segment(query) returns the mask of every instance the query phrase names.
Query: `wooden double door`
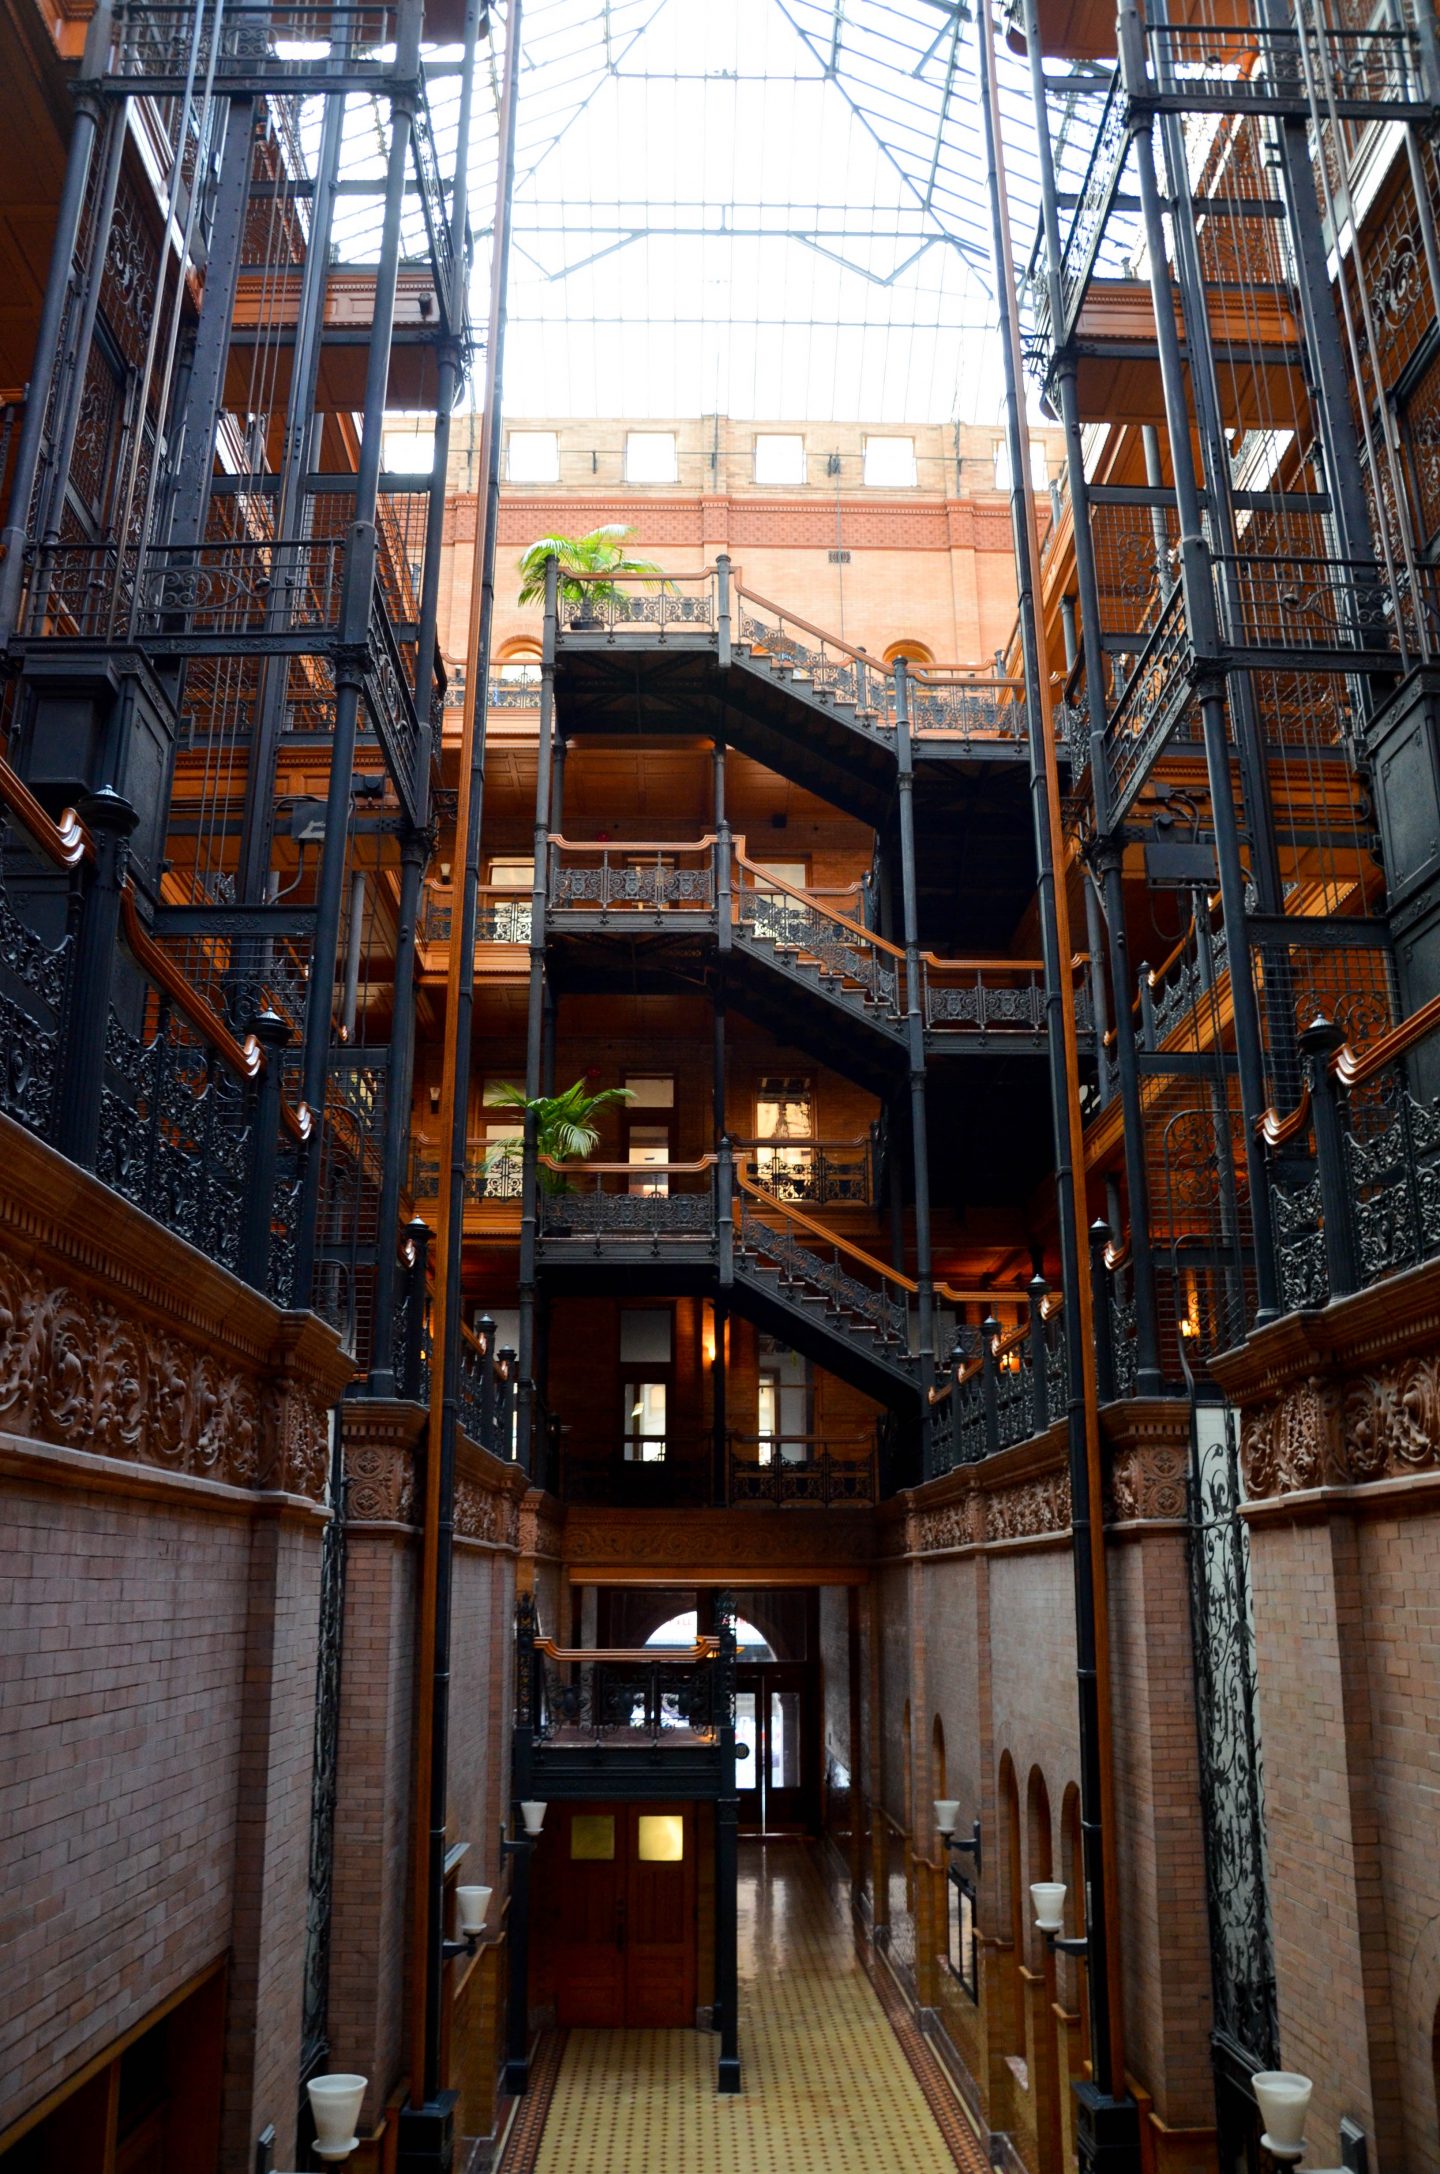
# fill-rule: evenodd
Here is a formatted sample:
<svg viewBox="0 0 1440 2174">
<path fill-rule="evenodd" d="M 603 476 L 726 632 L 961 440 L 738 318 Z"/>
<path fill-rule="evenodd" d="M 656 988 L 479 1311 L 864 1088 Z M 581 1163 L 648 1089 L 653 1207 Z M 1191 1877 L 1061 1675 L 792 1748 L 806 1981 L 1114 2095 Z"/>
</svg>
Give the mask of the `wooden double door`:
<svg viewBox="0 0 1440 2174">
<path fill-rule="evenodd" d="M 550 1884 L 542 1902 L 549 1928 L 557 2023 L 567 2027 L 623 2026 L 643 2028 L 693 2027 L 696 2021 L 698 1940 L 695 1807 L 689 1803 L 552 1803 L 545 1830 L 558 1846 L 546 1865 L 537 1860 L 536 1875 Z"/>
</svg>

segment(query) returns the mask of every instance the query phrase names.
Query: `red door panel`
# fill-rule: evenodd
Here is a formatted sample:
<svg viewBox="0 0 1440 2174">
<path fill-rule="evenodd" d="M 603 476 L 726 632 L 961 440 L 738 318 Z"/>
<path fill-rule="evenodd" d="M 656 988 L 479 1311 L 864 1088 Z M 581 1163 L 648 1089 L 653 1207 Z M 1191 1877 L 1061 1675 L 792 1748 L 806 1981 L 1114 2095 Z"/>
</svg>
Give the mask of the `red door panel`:
<svg viewBox="0 0 1440 2174">
<path fill-rule="evenodd" d="M 557 2022 L 563 2027 L 606 2026 L 617 2022 L 624 1997 L 623 1904 L 627 1854 L 627 1823 L 625 1806 L 580 1803 L 556 1805 L 560 1863 L 549 1868 L 556 1880 L 554 1926 L 554 1975 Z M 608 1833 L 610 1855 L 591 1854 L 605 1846 Z"/>
</svg>

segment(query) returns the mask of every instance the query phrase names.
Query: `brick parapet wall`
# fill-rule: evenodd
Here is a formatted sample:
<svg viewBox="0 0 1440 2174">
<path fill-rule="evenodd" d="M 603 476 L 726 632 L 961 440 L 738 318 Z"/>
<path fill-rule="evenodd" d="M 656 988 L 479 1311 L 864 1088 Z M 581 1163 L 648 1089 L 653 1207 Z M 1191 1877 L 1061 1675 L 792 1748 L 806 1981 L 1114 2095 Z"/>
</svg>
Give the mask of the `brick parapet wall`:
<svg viewBox="0 0 1440 2174">
<path fill-rule="evenodd" d="M 4 1498 L 3 1642 L 15 1695 L 5 1698 L 6 1913 L 17 1929 L 0 2010 L 0 2132 L 227 1952 L 231 1973 L 226 2089 L 227 2166 L 250 2167 L 257 2129 L 293 2118 L 298 2060 L 320 1556 L 331 1408 L 351 1370 L 334 1334 L 312 1316 L 282 1313 L 3 1117 L 0 1124 L 0 1489 Z"/>
<path fill-rule="evenodd" d="M 1434 2049 L 1440 2010 L 1440 1877 L 1434 1844 L 1437 1743 L 1440 1739 L 1440 1625 L 1435 1568 L 1440 1546 L 1440 1267 L 1430 1264 L 1312 1314 L 1288 1316 L 1214 1364 L 1218 1379 L 1239 1408 L 1252 1581 L 1281 2060 L 1316 2079 L 1308 2130 L 1317 2159 L 1338 2158 L 1341 2116 L 1365 2129 L 1376 2174 L 1437 2174 L 1440 2164 Z"/>
</svg>

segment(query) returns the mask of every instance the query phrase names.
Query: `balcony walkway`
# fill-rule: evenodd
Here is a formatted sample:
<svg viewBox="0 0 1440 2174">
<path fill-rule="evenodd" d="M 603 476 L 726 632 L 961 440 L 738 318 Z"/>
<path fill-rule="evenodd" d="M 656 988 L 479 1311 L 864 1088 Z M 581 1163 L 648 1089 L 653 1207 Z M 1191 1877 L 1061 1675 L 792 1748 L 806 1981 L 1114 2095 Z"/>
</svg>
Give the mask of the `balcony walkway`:
<svg viewBox="0 0 1440 2174">
<path fill-rule="evenodd" d="M 741 2048 L 746 2090 L 738 2097 L 716 2096 L 713 2042 L 706 2034 L 687 2031 L 572 2030 L 556 2055 L 536 2061 L 530 2106 L 522 2107 L 500 2174 L 757 2174 L 802 2167 L 806 2174 L 871 2174 L 890 2167 L 911 2174 L 984 2174 L 986 2161 L 961 2109 L 906 2017 L 897 2036 L 857 1954 L 843 1881 L 827 1878 L 817 1852 L 804 1847 L 747 1844 L 741 1848 L 739 1883 Z M 534 2135 L 540 2100 L 549 2100 L 537 2149 Z M 906 2054 L 911 2043 L 926 2076 L 926 2090 Z"/>
</svg>

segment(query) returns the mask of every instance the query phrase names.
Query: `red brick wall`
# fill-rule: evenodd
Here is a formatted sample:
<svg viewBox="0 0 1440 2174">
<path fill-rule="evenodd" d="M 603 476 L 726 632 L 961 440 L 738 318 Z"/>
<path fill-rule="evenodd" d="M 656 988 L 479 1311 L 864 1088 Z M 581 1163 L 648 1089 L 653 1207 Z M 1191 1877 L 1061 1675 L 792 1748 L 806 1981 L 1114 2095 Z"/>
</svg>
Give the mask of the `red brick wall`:
<svg viewBox="0 0 1440 2174">
<path fill-rule="evenodd" d="M 251 1529 L 244 1510 L 217 1515 L 178 1495 L 173 1507 L 72 1487 L 7 1487 L 0 1531 L 0 1619 L 9 1685 L 0 1722 L 0 1812 L 7 1836 L 4 1899 L 7 1992 L 0 2013 L 0 2127 L 141 2018 L 230 1944 Z"/>
</svg>

